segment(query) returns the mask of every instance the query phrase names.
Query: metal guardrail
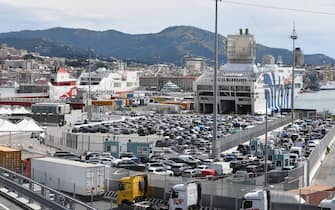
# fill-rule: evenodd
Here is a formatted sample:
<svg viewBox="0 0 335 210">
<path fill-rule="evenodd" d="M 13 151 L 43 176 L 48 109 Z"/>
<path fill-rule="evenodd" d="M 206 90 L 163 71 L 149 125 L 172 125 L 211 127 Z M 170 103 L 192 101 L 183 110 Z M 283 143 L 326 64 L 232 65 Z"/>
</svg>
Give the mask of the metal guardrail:
<svg viewBox="0 0 335 210">
<path fill-rule="evenodd" d="M 33 180 L 16 173 L 4 168 L 0 167 L 0 185 L 10 190 L 10 191 L 14 191 L 18 193 L 18 195 L 23 196 L 39 203 L 42 207 L 50 209 L 65 210 L 87 209 L 88 210 L 97 210 L 97 209 L 87 204 L 62 193 L 46 186 Z M 29 187 L 24 187 L 25 184 Z"/>
</svg>

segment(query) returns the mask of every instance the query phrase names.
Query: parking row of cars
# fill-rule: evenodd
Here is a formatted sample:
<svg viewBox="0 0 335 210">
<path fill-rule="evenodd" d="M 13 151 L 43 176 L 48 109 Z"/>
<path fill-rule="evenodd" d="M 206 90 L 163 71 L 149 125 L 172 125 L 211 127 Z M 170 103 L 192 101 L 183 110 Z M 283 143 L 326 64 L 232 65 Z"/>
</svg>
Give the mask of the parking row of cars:
<svg viewBox="0 0 335 210">
<path fill-rule="evenodd" d="M 93 125 L 88 124 L 78 125 L 71 130 L 75 133 L 81 132 L 84 133 L 109 133 L 118 135 L 119 134 L 131 134 L 136 133 L 141 136 L 156 134 L 163 135 L 172 135 L 176 132 L 187 131 L 191 133 L 194 127 L 198 127 L 209 130 L 211 129 L 213 121 L 211 115 L 166 115 L 150 114 L 150 115 L 128 118 L 123 121 L 103 123 L 105 122 L 96 123 Z M 229 115 L 222 115 L 218 117 L 219 136 L 237 132 L 240 130 L 255 126 L 256 124 L 264 122 L 264 118 L 259 116 L 251 116 Z"/>
</svg>

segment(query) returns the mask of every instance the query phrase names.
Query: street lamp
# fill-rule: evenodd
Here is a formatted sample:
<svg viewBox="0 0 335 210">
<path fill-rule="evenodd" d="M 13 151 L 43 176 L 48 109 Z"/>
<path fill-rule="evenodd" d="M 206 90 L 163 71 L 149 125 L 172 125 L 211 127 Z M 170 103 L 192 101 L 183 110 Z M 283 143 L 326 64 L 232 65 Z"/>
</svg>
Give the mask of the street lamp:
<svg viewBox="0 0 335 210">
<path fill-rule="evenodd" d="M 215 50 L 214 48 L 215 54 L 215 62 L 214 71 L 213 98 L 213 129 L 212 154 L 213 158 L 215 158 L 218 156 L 217 139 L 217 79 L 218 59 L 218 1 L 222 1 L 220 0 L 215 0 Z"/>
<path fill-rule="evenodd" d="M 295 71 L 294 73 L 295 65 L 295 41 L 298 37 L 298 36 L 295 29 L 295 23 L 293 26 L 293 30 L 290 36 L 291 40 L 292 38 L 293 43 L 292 60 L 292 82 L 291 86 L 292 90 L 291 97 L 291 118 L 292 126 L 294 123 L 294 95 L 295 81 L 294 76 L 295 78 Z"/>
</svg>

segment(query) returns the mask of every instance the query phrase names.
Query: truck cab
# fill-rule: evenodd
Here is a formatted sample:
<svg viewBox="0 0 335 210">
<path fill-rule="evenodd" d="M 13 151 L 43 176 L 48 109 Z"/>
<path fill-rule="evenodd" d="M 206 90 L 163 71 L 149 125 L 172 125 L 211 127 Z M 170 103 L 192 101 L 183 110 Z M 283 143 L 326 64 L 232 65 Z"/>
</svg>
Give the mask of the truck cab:
<svg viewBox="0 0 335 210">
<path fill-rule="evenodd" d="M 178 184 L 172 187 L 170 194 L 169 203 L 169 210 L 186 210 L 190 209 L 194 210 L 200 208 L 201 192 L 201 188 L 200 183 L 194 182 L 190 182 L 192 183 Z"/>
<path fill-rule="evenodd" d="M 251 192 L 244 195 L 242 202 L 242 206 L 240 210 L 267 210 L 268 208 L 268 204 L 266 197 L 267 199 L 266 191 L 258 191 L 254 192 Z"/>
<path fill-rule="evenodd" d="M 121 178 L 120 180 L 119 189 L 117 193 L 117 202 L 118 206 L 127 205 L 128 205 L 144 200 L 147 196 L 148 187 L 147 183 L 147 176 L 145 175 L 137 175 L 133 176 L 130 176 Z"/>
</svg>

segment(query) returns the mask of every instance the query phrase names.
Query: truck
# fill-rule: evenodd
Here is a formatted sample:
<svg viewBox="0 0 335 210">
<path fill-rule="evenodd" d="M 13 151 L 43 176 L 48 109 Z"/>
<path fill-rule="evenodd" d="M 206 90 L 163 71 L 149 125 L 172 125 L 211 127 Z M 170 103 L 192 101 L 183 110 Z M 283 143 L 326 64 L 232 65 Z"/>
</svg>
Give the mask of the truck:
<svg viewBox="0 0 335 210">
<path fill-rule="evenodd" d="M 260 190 L 260 191 L 251 192 L 247 193 L 243 196 L 242 205 L 240 209 L 241 210 L 252 210 L 256 209 L 261 210 L 269 210 L 270 204 L 270 203 L 274 202 L 275 203 L 288 203 L 297 204 L 301 203 L 301 204 L 305 203 L 305 200 L 298 195 L 295 195 L 287 192 L 281 191 Z"/>
<path fill-rule="evenodd" d="M 99 195 L 103 194 L 105 190 L 104 184 L 105 178 L 105 166 L 100 164 L 93 164 L 76 161 L 50 157 L 44 157 L 42 158 L 32 158 L 30 161 L 31 172 L 30 175 L 32 179 L 39 182 L 44 184 L 49 187 L 65 192 L 70 193 L 74 193 L 78 195 L 84 196 L 88 196 Z"/>
<path fill-rule="evenodd" d="M 321 210 L 335 210 L 335 198 L 331 199 L 323 199 L 320 203 L 319 205 L 320 209 Z"/>
<path fill-rule="evenodd" d="M 230 163 L 228 162 L 214 162 L 210 164 L 210 168 L 215 170 L 217 176 L 226 175 L 230 174 L 234 171 L 233 170 L 230 166 Z"/>
<path fill-rule="evenodd" d="M 201 195 L 201 188 L 200 183 L 193 181 L 185 183 L 174 185 L 170 191 L 168 206 L 160 205 L 159 206 L 149 201 L 146 201 L 149 197 L 150 186 L 148 186 L 148 179 L 147 175 L 136 175 L 132 176 L 124 177 L 120 179 L 119 189 L 117 193 L 117 203 L 119 208 L 132 206 L 135 209 L 161 209 L 178 210 L 199 209 L 200 205 Z"/>
</svg>

